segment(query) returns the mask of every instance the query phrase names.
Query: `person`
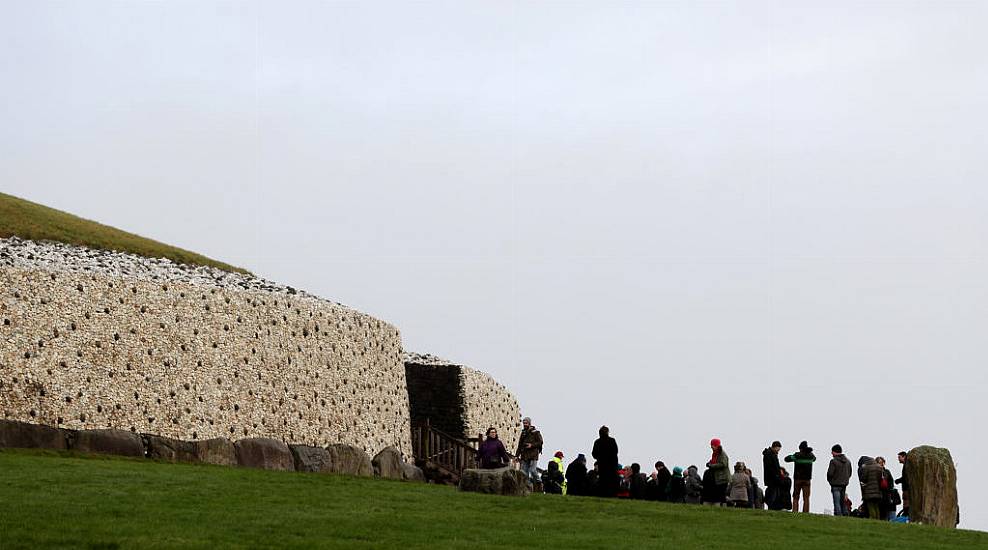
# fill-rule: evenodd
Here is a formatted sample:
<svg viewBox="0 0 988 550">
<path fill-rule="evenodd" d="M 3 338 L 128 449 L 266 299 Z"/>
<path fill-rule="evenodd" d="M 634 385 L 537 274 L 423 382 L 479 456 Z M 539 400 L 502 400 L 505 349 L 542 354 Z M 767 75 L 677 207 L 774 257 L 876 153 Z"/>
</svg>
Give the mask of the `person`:
<svg viewBox="0 0 988 550">
<path fill-rule="evenodd" d="M 867 517 L 871 519 L 881 519 L 881 505 L 883 497 L 881 487 L 881 482 L 884 474 L 883 469 L 873 458 L 866 456 L 860 456 L 858 463 L 858 477 L 861 488 L 862 497 L 867 511 Z"/>
<path fill-rule="evenodd" d="M 558 469 L 561 474 L 565 471 L 563 460 L 564 454 L 561 450 L 554 452 L 554 457 L 550 460 L 557 463 Z M 561 484 L 562 490 L 562 494 L 567 494 L 567 485 L 564 479 Z"/>
<path fill-rule="evenodd" d="M 773 441 L 771 446 L 763 450 L 763 458 L 764 480 L 766 488 L 765 493 L 765 500 L 767 505 L 770 510 L 780 510 L 789 505 L 789 497 L 784 500 L 778 497 L 779 491 L 779 487 L 781 483 L 780 464 L 778 456 L 782 446 L 781 442 Z"/>
<path fill-rule="evenodd" d="M 542 483 L 543 489 L 546 494 L 563 494 L 562 484 L 564 480 L 562 472 L 559 469 L 559 464 L 553 461 L 549 461 L 547 469 L 542 476 Z"/>
<path fill-rule="evenodd" d="M 895 483 L 901 485 L 901 489 L 902 511 L 904 515 L 908 516 L 909 504 L 909 490 L 908 481 L 906 473 L 906 461 L 908 455 L 906 451 L 900 451 L 897 456 L 899 464 L 902 465 L 902 474 L 900 478 L 895 480 Z"/>
<path fill-rule="evenodd" d="M 539 457 L 542 451 L 543 443 L 543 438 L 540 432 L 532 425 L 532 421 L 530 417 L 525 417 L 522 422 L 523 424 L 523 429 L 519 439 L 516 455 L 520 462 L 521 470 L 525 475 L 530 488 L 539 482 L 539 475 L 537 466 Z"/>
<path fill-rule="evenodd" d="M 683 469 L 677 465 L 673 470 L 672 476 L 669 480 L 666 491 L 666 501 L 673 503 L 685 503 L 686 491 L 685 480 L 683 476 Z"/>
<path fill-rule="evenodd" d="M 730 483 L 730 494 L 729 499 L 731 507 L 744 508 L 749 508 L 749 498 L 750 478 L 745 472 L 745 465 L 741 462 L 737 462 L 734 467 L 734 473 L 731 478 Z"/>
<path fill-rule="evenodd" d="M 701 478 L 698 472 L 697 466 L 691 465 L 688 469 L 684 480 L 685 486 L 685 502 L 689 504 L 700 504 L 702 501 L 702 491 L 703 487 Z"/>
<path fill-rule="evenodd" d="M 892 522 L 895 518 L 897 505 L 901 503 L 898 493 L 894 486 L 894 479 L 891 473 L 886 467 L 886 460 L 880 456 L 875 459 L 877 464 L 881 466 L 883 471 L 883 477 L 880 483 L 882 494 L 882 505 L 880 510 L 880 514 L 882 518 Z"/>
<path fill-rule="evenodd" d="M 610 437 L 608 426 L 602 426 L 599 430 L 599 437 L 593 444 L 592 455 L 596 460 L 599 466 L 598 477 L 598 494 L 602 497 L 615 497 L 619 488 L 619 481 L 617 473 L 618 467 L 618 447 L 614 438 Z"/>
<path fill-rule="evenodd" d="M 836 444 L 832 446 L 832 458 L 828 467 L 827 476 L 827 480 L 830 486 L 834 505 L 833 515 L 838 516 L 845 516 L 849 515 L 850 511 L 845 505 L 846 497 L 846 489 L 852 473 L 852 467 L 850 462 L 842 452 L 842 448 L 840 444 Z"/>
<path fill-rule="evenodd" d="M 711 490 L 710 495 L 718 495 L 717 505 L 724 505 L 728 487 L 731 481 L 731 476 L 729 464 L 729 459 L 721 444 L 720 438 L 713 438 L 710 442 L 712 453 L 711 459 L 707 464 L 707 468 L 713 472 L 713 481 L 716 487 Z"/>
<path fill-rule="evenodd" d="M 631 466 L 628 485 L 629 489 L 629 495 L 631 499 L 644 500 L 646 496 L 646 486 L 647 484 L 645 475 L 641 471 L 641 467 L 639 463 L 632 463 Z"/>
<path fill-rule="evenodd" d="M 749 504 L 751 508 L 760 509 L 764 509 L 764 494 L 759 484 L 759 480 L 753 476 L 752 470 L 746 467 L 745 472 L 749 477 L 751 482 L 749 493 Z"/>
<path fill-rule="evenodd" d="M 573 496 L 580 496 L 587 495 L 587 474 L 586 459 L 585 455 L 581 453 L 577 457 L 566 469 L 567 494 Z"/>
<path fill-rule="evenodd" d="M 794 462 L 794 477 L 792 501 L 792 512 L 799 512 L 799 504 L 800 494 L 802 494 L 803 502 L 802 512 L 809 513 L 810 503 L 812 470 L 812 466 L 816 459 L 812 448 L 808 446 L 807 441 L 802 441 L 797 452 L 785 457 L 785 462 Z"/>
<path fill-rule="evenodd" d="M 705 469 L 701 482 L 702 486 L 701 502 L 703 505 L 720 506 L 724 506 L 724 494 L 723 487 L 717 484 L 715 471 L 709 467 Z"/>
<path fill-rule="evenodd" d="M 599 495 L 599 465 L 597 461 L 595 461 L 591 470 L 587 474 L 587 481 L 584 496 L 592 496 Z"/>
<path fill-rule="evenodd" d="M 499 440 L 497 430 L 493 427 L 489 427 L 485 440 L 479 446 L 477 452 L 477 461 L 481 469 L 494 469 L 506 466 L 510 463 L 510 459 L 502 442 Z"/>
<path fill-rule="evenodd" d="M 662 461 L 657 461 L 655 464 L 655 471 L 652 475 L 652 479 L 654 496 L 653 500 L 666 501 L 668 485 L 671 478 L 671 474 Z"/>
<path fill-rule="evenodd" d="M 618 463 L 617 468 L 617 475 L 619 483 L 616 498 L 630 498 L 631 469 L 629 465 L 627 468 Z"/>
<path fill-rule="evenodd" d="M 792 481 L 787 470 L 783 467 L 780 466 L 780 483 L 778 487 L 778 497 L 782 503 L 791 502 L 791 497 Z M 788 507 L 776 508 L 776 510 L 790 509 Z"/>
</svg>

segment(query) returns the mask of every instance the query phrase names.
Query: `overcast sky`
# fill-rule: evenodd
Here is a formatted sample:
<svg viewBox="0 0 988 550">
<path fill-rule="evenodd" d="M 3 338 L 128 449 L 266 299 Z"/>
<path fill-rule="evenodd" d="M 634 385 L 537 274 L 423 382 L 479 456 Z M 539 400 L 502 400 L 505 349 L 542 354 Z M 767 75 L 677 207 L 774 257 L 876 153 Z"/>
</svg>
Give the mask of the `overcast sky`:
<svg viewBox="0 0 988 550">
<path fill-rule="evenodd" d="M 850 457 L 886 455 L 924 443 L 948 447 L 958 464 L 962 526 L 988 530 L 984 437 L 988 310 L 988 70 L 988 2 L 683 2 L 0 2 L 0 190 L 220 259 L 370 313 L 400 327 L 406 349 L 436 354 L 490 373 L 510 387 L 545 435 L 547 451 L 588 452 L 600 424 L 609 424 L 626 463 L 704 464 L 710 437 L 720 437 L 731 459 L 746 460 L 762 478 L 760 451 L 776 438 L 791 452 L 803 438 L 818 450 L 812 508 L 821 512 L 832 507 L 824 475 L 831 444 L 841 442 Z"/>
</svg>

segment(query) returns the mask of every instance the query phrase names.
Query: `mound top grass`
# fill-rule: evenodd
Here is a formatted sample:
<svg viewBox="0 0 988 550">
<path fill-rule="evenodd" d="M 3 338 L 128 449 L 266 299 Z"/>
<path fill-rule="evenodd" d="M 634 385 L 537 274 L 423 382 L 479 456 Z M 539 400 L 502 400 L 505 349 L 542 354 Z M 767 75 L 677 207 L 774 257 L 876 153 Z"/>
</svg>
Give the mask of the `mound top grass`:
<svg viewBox="0 0 988 550">
<path fill-rule="evenodd" d="M 0 450 L 0 547 L 5 549 L 51 547 L 181 547 L 185 548 L 272 547 L 387 548 L 657 548 L 684 549 L 845 548 L 952 549 L 988 547 L 988 533 L 888 523 L 858 519 L 658 503 L 540 495 L 518 498 L 461 493 L 450 487 L 341 476 L 255 470 L 216 466 L 160 463 L 147 460 L 80 456 L 50 451 Z"/>
<path fill-rule="evenodd" d="M 171 246 L 86 219 L 6 194 L 0 193 L 0 239 L 14 236 L 29 240 L 42 241 L 52 241 L 98 249 L 119 251 L 152 258 L 167 258 L 177 263 L 208 266 L 234 272 L 249 274 L 247 270 L 220 262 L 195 253 Z"/>
</svg>

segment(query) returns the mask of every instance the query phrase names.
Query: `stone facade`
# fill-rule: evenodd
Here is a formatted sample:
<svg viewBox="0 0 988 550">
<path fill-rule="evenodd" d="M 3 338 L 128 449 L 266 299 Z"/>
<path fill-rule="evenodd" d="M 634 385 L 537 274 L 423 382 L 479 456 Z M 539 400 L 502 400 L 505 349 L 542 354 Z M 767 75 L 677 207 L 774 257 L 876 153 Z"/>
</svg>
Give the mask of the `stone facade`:
<svg viewBox="0 0 988 550">
<path fill-rule="evenodd" d="M 291 443 L 321 446 L 339 443 L 353 445 L 373 455 L 389 445 L 410 456 L 409 408 L 399 333 L 395 327 L 347 307 L 253 277 L 202 267 L 179 266 L 171 262 L 63 245 L 6 239 L 0 241 L 0 412 L 2 418 L 73 429 L 114 428 L 187 440 L 268 437 Z"/>
<path fill-rule="evenodd" d="M 422 421 L 428 418 L 438 428 L 455 436 L 466 438 L 477 437 L 491 427 L 497 428 L 500 438 L 509 452 L 514 453 L 520 431 L 520 408 L 517 400 L 506 387 L 487 374 L 428 354 L 405 353 L 404 358 L 412 421 Z"/>
</svg>

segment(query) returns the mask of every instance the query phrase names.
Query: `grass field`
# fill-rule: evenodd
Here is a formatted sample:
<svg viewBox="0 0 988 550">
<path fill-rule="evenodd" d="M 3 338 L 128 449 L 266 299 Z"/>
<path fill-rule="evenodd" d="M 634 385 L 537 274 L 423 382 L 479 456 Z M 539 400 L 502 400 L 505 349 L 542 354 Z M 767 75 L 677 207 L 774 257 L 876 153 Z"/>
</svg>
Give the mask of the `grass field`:
<svg viewBox="0 0 988 550">
<path fill-rule="evenodd" d="M 891 524 L 866 520 L 666 504 L 541 495 L 519 498 L 460 493 L 449 487 L 340 476 L 265 471 L 204 465 L 169 464 L 137 459 L 86 457 L 48 451 L 0 450 L 0 548 L 77 547 L 113 548 L 180 547 L 216 548 L 221 547 L 453 548 L 639 548 L 700 549 L 828 548 L 917 549 L 988 548 L 988 533 Z"/>
<path fill-rule="evenodd" d="M 249 273 L 243 269 L 210 259 L 201 255 L 129 233 L 38 204 L 5 194 L 0 193 L 0 238 L 14 236 L 31 240 L 48 240 L 106 250 L 115 250 L 153 258 L 167 258 L 177 263 L 210 266 L 230 271 Z"/>
</svg>

